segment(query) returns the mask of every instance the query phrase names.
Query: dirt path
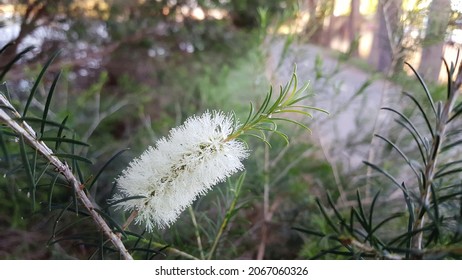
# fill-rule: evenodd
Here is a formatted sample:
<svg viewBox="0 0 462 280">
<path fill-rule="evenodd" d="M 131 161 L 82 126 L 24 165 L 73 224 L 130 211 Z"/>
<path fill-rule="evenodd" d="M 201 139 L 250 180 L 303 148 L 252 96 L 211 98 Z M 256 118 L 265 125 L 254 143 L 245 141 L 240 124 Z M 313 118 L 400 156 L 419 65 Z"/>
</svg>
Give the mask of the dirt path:
<svg viewBox="0 0 462 280">
<path fill-rule="evenodd" d="M 368 73 L 345 63 L 339 63 L 338 59 L 323 49 L 312 45 L 292 45 L 282 59 L 284 46 L 283 41 L 271 43 L 267 55 L 267 76 L 273 85 L 280 85 L 288 81 L 296 63 L 298 79 L 302 83 L 309 82 L 315 97 L 307 99 L 307 105 L 316 106 L 327 110 L 331 113 L 328 117 L 320 113 L 315 113 L 315 119 L 309 123 L 313 131 L 313 137 L 322 149 L 326 158 L 333 163 L 338 163 L 351 168 L 357 168 L 363 160 L 374 158 L 373 152 L 376 140 L 372 137 L 374 133 L 386 133 L 390 123 L 390 116 L 379 108 L 398 102 L 401 90 L 399 87 L 383 79 L 374 78 L 373 73 Z"/>
</svg>

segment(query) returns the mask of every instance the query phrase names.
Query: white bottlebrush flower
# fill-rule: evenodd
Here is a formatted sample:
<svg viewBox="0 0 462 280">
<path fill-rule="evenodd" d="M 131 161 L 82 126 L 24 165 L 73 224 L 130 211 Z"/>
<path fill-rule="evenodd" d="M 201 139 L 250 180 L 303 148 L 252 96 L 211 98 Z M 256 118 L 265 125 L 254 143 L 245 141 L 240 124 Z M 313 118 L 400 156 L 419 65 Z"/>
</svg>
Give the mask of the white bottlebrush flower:
<svg viewBox="0 0 462 280">
<path fill-rule="evenodd" d="M 130 199 L 119 203 L 118 207 L 131 212 L 138 211 L 135 222 L 145 224 L 148 231 L 152 231 L 153 227 L 162 228 L 167 227 L 173 223 L 184 209 L 189 206 L 199 196 L 204 194 L 214 186 L 236 172 L 244 169 L 242 162 L 248 155 L 248 151 L 243 143 L 238 140 L 228 138 L 233 132 L 233 116 L 219 112 L 207 112 L 198 117 L 191 117 L 182 125 L 170 131 L 168 137 L 158 140 L 154 147 L 150 147 L 138 158 L 132 161 L 128 167 L 117 180 L 119 192 L 113 197 L 112 201 L 137 196 L 142 196 L 146 198 Z"/>
</svg>

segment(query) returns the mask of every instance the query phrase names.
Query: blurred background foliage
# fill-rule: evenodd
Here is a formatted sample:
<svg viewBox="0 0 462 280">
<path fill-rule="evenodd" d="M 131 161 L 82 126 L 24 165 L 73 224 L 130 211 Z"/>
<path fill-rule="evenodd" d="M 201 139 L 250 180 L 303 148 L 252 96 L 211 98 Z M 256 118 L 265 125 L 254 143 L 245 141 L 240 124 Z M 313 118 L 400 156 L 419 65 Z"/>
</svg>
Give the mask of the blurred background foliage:
<svg viewBox="0 0 462 280">
<path fill-rule="evenodd" d="M 460 1 L 438 0 L 349 0 L 255 0 L 251 1 L 203 0 L 84 0 L 3 0 L 0 5 L 0 47 L 14 41 L 0 56 L 0 70 L 17 57 L 21 57 L 3 78 L 14 105 L 21 109 L 46 61 L 59 49 L 59 54 L 48 68 L 38 88 L 30 110 L 31 115 L 40 116 L 54 78 L 62 70 L 50 108 L 49 118 L 60 123 L 67 117 L 66 125 L 73 130 L 68 135 L 91 145 L 62 147 L 92 160 L 94 164 L 77 167 L 82 182 L 90 181 L 113 155 L 126 148 L 130 149 L 110 162 L 89 192 L 96 203 L 118 222 L 123 223 L 123 214 L 105 208 L 113 188 L 114 180 L 129 161 L 190 116 L 211 109 L 234 111 L 241 120 L 246 117 L 249 102 L 261 103 L 271 84 L 276 88 L 288 80 L 287 75 L 297 63 L 301 82 L 311 82 L 312 99 L 307 104 L 327 109 L 332 113 L 330 118 L 317 115 L 308 124 L 315 132 L 311 136 L 293 126 L 286 126 L 291 142 L 288 147 L 280 138 L 269 135 L 272 148 L 248 138 L 253 155 L 245 162 L 247 173 L 237 196 L 238 176 L 219 186 L 195 203 L 192 212 L 186 211 L 172 228 L 148 235 L 134 225 L 126 242 L 136 250 L 136 258 L 182 258 L 181 251 L 196 257 L 207 257 L 232 203 L 238 197 L 236 208 L 213 254 L 218 259 L 249 258 L 253 259 L 352 258 L 346 252 L 319 254 L 331 246 L 329 216 L 337 215 L 331 206 L 324 216 L 318 206 L 333 204 L 342 215 L 357 207 L 358 193 L 364 206 L 372 206 L 377 191 L 381 189 L 380 210 L 375 212 L 378 220 L 386 219 L 390 208 L 402 213 L 407 206 L 396 194 L 396 189 L 367 165 L 351 162 L 356 158 L 369 161 L 393 173 L 399 173 L 403 163 L 397 162 L 390 146 L 376 141 L 373 135 L 379 132 L 404 146 L 411 157 L 419 155 L 409 136 L 403 136 L 403 128 L 390 127 L 379 112 L 380 107 L 390 105 L 412 116 L 420 113 L 412 103 L 402 103 L 401 90 L 411 92 L 423 105 L 425 100 L 421 85 L 404 62 L 410 62 L 422 74 L 435 101 L 445 99 L 447 77 L 441 57 L 453 62 L 462 39 Z M 0 186 L 0 259 L 114 258 L 114 254 L 88 218 L 72 204 L 72 191 L 62 186 L 53 190 L 51 200 L 49 189 L 37 190 L 35 207 L 31 207 L 28 180 L 20 163 L 21 148 L 3 129 Z M 407 226 L 408 217 L 404 213 L 378 232 L 389 237 Z M 331 127 L 332 123 L 351 129 L 343 134 Z M 382 255 L 354 254 L 353 257 L 382 258 Z M 460 221 L 451 230 L 456 236 L 460 231 Z M 349 80 L 357 85 L 353 88 L 347 86 Z M 378 80 L 382 82 L 387 86 L 375 86 Z M 460 199 L 460 193 L 455 192 L 454 200 Z M 360 80 L 356 71 L 367 78 Z M 416 126 L 426 126 L 422 120 Z M 344 123 L 351 118 L 352 125 Z M 449 257 L 445 254 L 431 257 Z"/>
</svg>

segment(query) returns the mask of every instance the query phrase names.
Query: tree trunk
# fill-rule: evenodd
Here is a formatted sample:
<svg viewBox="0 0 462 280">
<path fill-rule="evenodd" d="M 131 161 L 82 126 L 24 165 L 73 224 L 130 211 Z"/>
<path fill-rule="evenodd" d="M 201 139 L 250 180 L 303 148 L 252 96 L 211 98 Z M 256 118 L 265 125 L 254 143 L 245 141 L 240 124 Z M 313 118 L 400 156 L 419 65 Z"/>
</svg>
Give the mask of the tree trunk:
<svg viewBox="0 0 462 280">
<path fill-rule="evenodd" d="M 376 16 L 377 20 L 377 32 L 375 32 L 373 42 L 372 48 L 369 60 L 380 71 L 388 75 L 392 74 L 403 66 L 398 64 L 402 59 L 402 48 L 401 43 L 402 35 L 402 25 L 400 21 L 402 1 L 398 0 L 379 0 Z"/>
<path fill-rule="evenodd" d="M 360 0 L 351 0 L 351 10 L 349 18 L 348 27 L 348 33 L 350 41 L 350 49 L 351 55 L 356 56 L 358 55 L 358 47 L 359 37 L 360 15 L 361 17 L 359 8 L 360 4 Z"/>
<path fill-rule="evenodd" d="M 423 48 L 421 58 L 421 62 L 419 67 L 419 71 L 424 78 L 434 82 L 438 80 L 442 64 L 442 57 L 444 45 L 444 39 L 448 25 L 451 11 L 450 6 L 450 0 L 433 0 L 429 7 L 428 24 L 426 31 L 426 35 L 423 44 Z"/>
<path fill-rule="evenodd" d="M 310 16 L 309 21 L 307 25 L 306 33 L 310 41 L 316 44 L 325 45 L 327 46 L 330 43 L 328 31 L 329 33 L 328 23 L 326 28 L 325 24 L 327 20 L 331 17 L 335 0 L 308 0 L 307 2 Z"/>
<path fill-rule="evenodd" d="M 9 62 L 15 57 L 18 52 L 18 48 L 24 39 L 26 37 L 32 33 L 38 26 L 37 23 L 39 20 L 43 20 L 43 17 L 47 16 L 47 10 L 51 4 L 44 0 L 38 0 L 28 3 L 23 15 L 19 15 L 22 17 L 19 33 L 15 39 L 10 42 L 14 43 L 3 52 L 1 58 L 0 67 Z M 47 22 L 51 21 L 54 16 L 50 16 L 50 18 Z"/>
</svg>

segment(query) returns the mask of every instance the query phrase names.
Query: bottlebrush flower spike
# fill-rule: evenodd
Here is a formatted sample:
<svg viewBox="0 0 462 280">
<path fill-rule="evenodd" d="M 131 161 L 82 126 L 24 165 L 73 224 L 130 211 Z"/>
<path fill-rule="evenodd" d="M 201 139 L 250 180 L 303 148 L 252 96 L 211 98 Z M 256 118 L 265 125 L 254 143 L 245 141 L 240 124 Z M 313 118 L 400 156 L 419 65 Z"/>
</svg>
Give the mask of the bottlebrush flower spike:
<svg viewBox="0 0 462 280">
<path fill-rule="evenodd" d="M 185 208 L 189 206 L 199 196 L 204 194 L 214 186 L 236 172 L 245 169 L 241 161 L 248 156 L 248 151 L 243 142 L 229 137 L 233 132 L 236 125 L 231 115 L 215 111 L 205 113 L 198 117 L 191 117 L 182 125 L 170 131 L 168 137 L 158 140 L 155 147 L 150 147 L 138 158 L 132 161 L 128 167 L 117 180 L 119 192 L 113 197 L 112 201 L 124 200 L 116 205 L 127 211 L 138 211 L 134 223 L 145 224 L 148 231 L 152 231 L 154 227 L 163 228 L 170 226 L 178 217 Z M 130 199 L 128 198 L 143 196 L 145 198 Z"/>
</svg>

